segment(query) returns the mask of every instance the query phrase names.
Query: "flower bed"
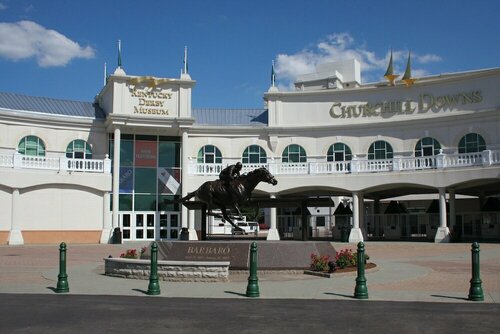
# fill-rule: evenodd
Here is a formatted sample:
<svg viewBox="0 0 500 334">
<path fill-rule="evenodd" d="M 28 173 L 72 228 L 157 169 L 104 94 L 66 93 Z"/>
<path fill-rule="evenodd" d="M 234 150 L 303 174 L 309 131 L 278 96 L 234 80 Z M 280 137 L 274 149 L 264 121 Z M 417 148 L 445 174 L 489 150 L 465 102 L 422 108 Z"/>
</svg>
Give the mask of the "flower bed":
<svg viewBox="0 0 500 334">
<path fill-rule="evenodd" d="M 353 253 L 351 249 L 344 249 L 336 253 L 335 259 L 331 261 L 330 256 L 323 255 L 319 255 L 312 253 L 310 256 L 311 259 L 310 270 L 305 271 L 305 273 L 322 273 L 329 274 L 340 273 L 353 272 L 357 271 L 357 253 Z M 365 269 L 371 269 L 377 266 L 372 263 L 367 263 L 369 256 L 365 252 Z M 322 274 L 317 276 L 323 276 Z M 327 277 L 331 277 L 328 274 Z"/>
</svg>

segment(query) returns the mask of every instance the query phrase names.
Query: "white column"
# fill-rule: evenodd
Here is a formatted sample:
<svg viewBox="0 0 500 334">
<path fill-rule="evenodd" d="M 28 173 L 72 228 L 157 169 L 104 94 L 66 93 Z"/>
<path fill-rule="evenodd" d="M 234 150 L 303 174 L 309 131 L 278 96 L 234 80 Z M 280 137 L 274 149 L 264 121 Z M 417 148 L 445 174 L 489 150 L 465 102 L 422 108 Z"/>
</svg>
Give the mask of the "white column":
<svg viewBox="0 0 500 334">
<path fill-rule="evenodd" d="M 119 227 L 118 221 L 119 205 L 119 193 L 120 161 L 120 150 L 121 132 L 119 128 L 114 129 L 113 163 L 112 187 L 113 195 L 112 200 L 113 198 L 112 205 L 112 228 Z"/>
<path fill-rule="evenodd" d="M 24 241 L 20 227 L 18 215 L 19 210 L 19 189 L 13 189 L 12 195 L 11 208 L 11 227 L 9 235 L 8 244 L 11 245 L 20 245 L 24 244 Z"/>
<path fill-rule="evenodd" d="M 364 197 L 364 193 L 360 193 L 362 192 L 358 193 L 358 197 L 359 205 L 358 203 L 359 213 L 359 226 L 364 239 L 366 238 L 366 234 L 365 217 Z"/>
<path fill-rule="evenodd" d="M 181 162 L 182 160 L 181 181 L 182 197 L 186 196 L 188 192 L 188 187 L 187 183 L 188 177 L 188 163 L 189 165 L 187 149 L 188 145 L 188 135 L 187 130 L 183 130 L 182 135 L 181 151 L 182 157 Z M 181 228 L 188 228 L 188 210 L 185 206 L 181 204 Z"/>
<path fill-rule="evenodd" d="M 103 197 L 103 229 L 101 235 L 100 242 L 101 244 L 105 244 L 109 243 L 112 233 L 111 223 L 109 218 L 110 210 L 110 196 L 109 192 L 104 192 Z"/>
<path fill-rule="evenodd" d="M 449 200 L 449 225 L 452 230 L 456 227 L 456 219 L 455 200 L 455 191 L 454 189 L 450 189 L 448 190 Z"/>
<path fill-rule="evenodd" d="M 359 194 L 358 192 L 354 192 L 352 193 L 353 205 L 353 227 L 351 230 L 349 237 L 349 242 L 352 243 L 357 243 L 364 240 L 362 232 L 360 228 L 360 211 L 359 198 Z"/>
<path fill-rule="evenodd" d="M 188 240 L 198 240 L 198 237 L 195 228 L 195 211 L 193 210 L 188 210 L 189 214 L 188 228 L 189 238 Z"/>
<path fill-rule="evenodd" d="M 277 228 L 277 211 L 276 207 L 272 207 L 271 209 L 270 207 L 270 228 L 268 232 L 267 239 L 268 240 L 280 240 L 280 237 Z M 272 199 L 276 198 L 276 195 L 273 194 L 269 197 Z"/>
<path fill-rule="evenodd" d="M 439 188 L 439 201 L 440 221 L 440 225 L 436 233 L 435 240 L 436 243 L 445 243 L 450 241 L 449 228 L 447 227 L 446 210 L 446 195 L 445 188 Z"/>
</svg>

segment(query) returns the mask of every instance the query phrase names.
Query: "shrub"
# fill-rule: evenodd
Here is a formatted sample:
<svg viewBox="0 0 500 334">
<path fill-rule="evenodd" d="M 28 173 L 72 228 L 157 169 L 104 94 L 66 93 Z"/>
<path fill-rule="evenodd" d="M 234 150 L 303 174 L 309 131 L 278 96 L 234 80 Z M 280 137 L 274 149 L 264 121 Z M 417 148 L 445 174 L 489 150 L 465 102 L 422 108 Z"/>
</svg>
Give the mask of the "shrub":
<svg viewBox="0 0 500 334">
<path fill-rule="evenodd" d="M 352 250 L 348 249 L 345 249 L 339 252 L 338 251 L 335 261 L 337 267 L 342 268 L 353 266 L 357 266 L 357 252 L 352 254 Z M 365 264 L 370 257 L 366 252 L 365 254 Z"/>
<path fill-rule="evenodd" d="M 327 271 L 329 267 L 328 268 L 328 263 L 330 259 L 329 255 L 322 255 L 324 256 L 313 254 L 315 253 L 311 253 L 310 258 L 311 258 L 311 262 L 310 266 L 311 270 L 316 271 Z"/>
<path fill-rule="evenodd" d="M 349 249 L 344 249 L 337 253 L 335 260 L 335 262 L 336 266 L 342 269 L 348 266 L 355 266 L 356 264 L 357 258 L 353 254 L 351 250 Z"/>
<path fill-rule="evenodd" d="M 126 252 L 121 254 L 120 257 L 121 258 L 126 258 L 135 259 L 139 258 L 138 254 L 136 249 L 128 249 Z"/>
</svg>

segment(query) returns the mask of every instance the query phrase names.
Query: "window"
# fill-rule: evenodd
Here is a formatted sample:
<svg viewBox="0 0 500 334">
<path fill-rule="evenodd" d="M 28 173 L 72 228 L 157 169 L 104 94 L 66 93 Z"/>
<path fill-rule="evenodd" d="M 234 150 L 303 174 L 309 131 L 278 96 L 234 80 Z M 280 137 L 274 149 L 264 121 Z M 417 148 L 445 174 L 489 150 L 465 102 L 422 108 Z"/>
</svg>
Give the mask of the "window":
<svg viewBox="0 0 500 334">
<path fill-rule="evenodd" d="M 292 144 L 292 145 L 287 146 L 283 152 L 282 157 L 282 162 L 285 163 L 295 163 L 306 162 L 307 158 L 305 150 L 301 146 L 296 144 Z"/>
<path fill-rule="evenodd" d="M 261 147 L 257 145 L 251 145 L 246 148 L 243 153 L 242 158 L 242 163 L 245 164 L 249 164 L 266 163 L 267 161 L 267 156 L 265 150 Z"/>
<path fill-rule="evenodd" d="M 222 163 L 222 155 L 219 149 L 216 147 L 212 145 L 206 145 L 199 150 L 197 160 L 198 163 Z"/>
<path fill-rule="evenodd" d="M 476 133 L 470 133 L 461 138 L 461 139 L 459 143 L 458 152 L 461 153 L 469 153 L 480 152 L 487 149 L 486 148 L 485 142 L 482 136 Z"/>
<path fill-rule="evenodd" d="M 85 141 L 83 140 L 77 139 L 79 140 L 74 140 L 68 144 L 66 151 L 66 157 L 68 158 L 83 159 L 92 159 L 92 153 L 90 145 Z"/>
<path fill-rule="evenodd" d="M 27 136 L 23 138 L 22 138 L 18 146 L 18 151 L 20 154 L 32 156 L 45 156 L 45 146 L 42 140 L 36 136 Z"/>
<path fill-rule="evenodd" d="M 393 150 L 390 144 L 385 141 L 377 141 L 373 143 L 372 143 L 370 147 L 369 148 L 368 155 L 368 159 L 372 160 L 377 159 L 392 159 L 393 157 Z"/>
<path fill-rule="evenodd" d="M 352 160 L 352 153 L 350 148 L 346 145 L 342 143 L 336 143 L 332 145 L 331 145 L 327 153 L 327 161 L 331 162 L 334 161 L 348 161 Z"/>
<path fill-rule="evenodd" d="M 438 155 L 441 148 L 441 146 L 439 142 L 433 138 L 429 137 L 425 137 L 418 141 L 415 148 L 415 157 L 419 157 L 428 156 Z"/>
</svg>

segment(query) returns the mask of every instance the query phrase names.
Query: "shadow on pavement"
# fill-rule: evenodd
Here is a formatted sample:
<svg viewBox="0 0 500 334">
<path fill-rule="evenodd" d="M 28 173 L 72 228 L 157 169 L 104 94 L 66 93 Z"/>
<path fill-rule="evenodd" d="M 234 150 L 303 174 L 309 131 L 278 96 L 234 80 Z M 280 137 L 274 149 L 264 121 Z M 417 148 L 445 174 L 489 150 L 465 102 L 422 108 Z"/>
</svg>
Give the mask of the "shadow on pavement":
<svg viewBox="0 0 500 334">
<path fill-rule="evenodd" d="M 352 299 L 357 299 L 352 295 L 339 294 L 337 293 L 325 292 L 324 294 L 328 295 L 332 295 L 337 296 L 344 297 Z"/>
<path fill-rule="evenodd" d="M 132 289 L 132 291 L 136 291 L 144 294 L 147 294 L 147 291 L 146 290 L 138 289 Z"/>
<path fill-rule="evenodd" d="M 437 295 L 429 295 L 432 297 L 440 298 L 444 298 L 460 300 L 464 300 L 468 301 L 469 300 L 468 298 L 460 297 L 451 296 Z"/>
<path fill-rule="evenodd" d="M 244 297 L 246 297 L 246 294 L 236 292 L 230 291 L 224 291 L 224 293 L 232 294 Z"/>
</svg>

